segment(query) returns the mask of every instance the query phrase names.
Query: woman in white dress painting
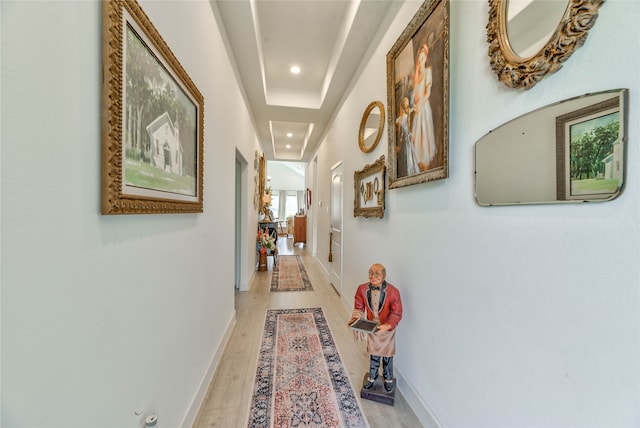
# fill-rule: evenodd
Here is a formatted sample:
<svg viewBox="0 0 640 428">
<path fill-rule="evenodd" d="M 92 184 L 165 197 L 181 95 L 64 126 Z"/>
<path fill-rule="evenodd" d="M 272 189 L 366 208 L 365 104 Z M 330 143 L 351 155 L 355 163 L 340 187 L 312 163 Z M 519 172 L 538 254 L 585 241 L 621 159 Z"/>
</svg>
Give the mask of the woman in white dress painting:
<svg viewBox="0 0 640 428">
<path fill-rule="evenodd" d="M 399 115 L 396 121 L 398 140 L 396 151 L 397 155 L 397 176 L 401 177 L 414 175 L 420 172 L 415 154 L 410 127 L 410 122 L 411 110 L 408 97 L 403 97 L 400 103 L 399 110 Z"/>
<path fill-rule="evenodd" d="M 416 155 L 420 171 L 427 171 L 434 160 L 436 155 L 436 145 L 433 122 L 432 111 L 429 100 L 431 94 L 432 80 L 432 68 L 427 66 L 428 54 L 428 48 L 425 43 L 418 49 L 416 67 L 414 78 L 414 98 L 415 102 L 414 106 L 415 114 L 412 128 L 413 132 L 413 141 Z"/>
</svg>

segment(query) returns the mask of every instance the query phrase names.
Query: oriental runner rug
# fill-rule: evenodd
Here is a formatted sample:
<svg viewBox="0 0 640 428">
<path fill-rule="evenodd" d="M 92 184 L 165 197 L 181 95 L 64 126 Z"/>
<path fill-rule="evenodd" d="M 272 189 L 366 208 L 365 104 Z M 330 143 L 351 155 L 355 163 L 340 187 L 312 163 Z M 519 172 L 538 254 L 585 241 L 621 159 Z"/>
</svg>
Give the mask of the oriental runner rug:
<svg viewBox="0 0 640 428">
<path fill-rule="evenodd" d="M 300 255 L 282 255 L 278 257 L 278 263 L 275 265 L 272 273 L 270 291 L 314 291 L 301 259 Z"/>
<path fill-rule="evenodd" d="M 340 357 L 321 307 L 300 309 L 268 310 L 261 344 L 248 424 L 249 428 L 285 428 L 292 427 L 343 428 L 369 428 Z"/>
</svg>

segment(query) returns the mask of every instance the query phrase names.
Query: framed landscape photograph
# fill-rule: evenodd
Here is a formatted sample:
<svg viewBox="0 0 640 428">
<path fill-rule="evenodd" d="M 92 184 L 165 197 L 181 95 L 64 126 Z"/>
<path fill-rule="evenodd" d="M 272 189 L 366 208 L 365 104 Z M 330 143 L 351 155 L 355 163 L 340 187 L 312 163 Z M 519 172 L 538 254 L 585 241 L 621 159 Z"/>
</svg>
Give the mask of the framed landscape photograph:
<svg viewBox="0 0 640 428">
<path fill-rule="evenodd" d="M 584 199 L 609 199 L 620 193 L 623 182 L 624 147 L 623 140 L 623 115 L 621 108 L 620 97 L 615 97 L 555 118 L 556 120 L 557 176 L 557 191 L 559 200 Z"/>
<path fill-rule="evenodd" d="M 101 212 L 106 215 L 119 214 L 197 213 L 203 212 L 203 154 L 204 98 L 139 5 L 133 0 L 112 0 L 102 2 L 103 76 L 102 99 L 102 191 Z"/>
<path fill-rule="evenodd" d="M 385 206 L 385 157 L 381 156 L 377 161 L 372 164 L 365 166 L 362 170 L 354 172 L 354 217 L 360 216 L 367 217 L 376 217 L 383 218 Z"/>
<path fill-rule="evenodd" d="M 427 0 L 422 5 L 388 53 L 386 59 L 387 90 L 389 177 L 389 189 L 440 179 L 448 178 L 449 50 L 449 0 Z"/>
</svg>

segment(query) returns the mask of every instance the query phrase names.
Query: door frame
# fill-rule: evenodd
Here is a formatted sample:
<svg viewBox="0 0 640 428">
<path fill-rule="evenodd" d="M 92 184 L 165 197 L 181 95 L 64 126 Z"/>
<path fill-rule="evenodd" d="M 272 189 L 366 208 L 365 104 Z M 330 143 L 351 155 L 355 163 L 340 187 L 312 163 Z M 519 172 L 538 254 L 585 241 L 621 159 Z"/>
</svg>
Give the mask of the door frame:
<svg viewBox="0 0 640 428">
<path fill-rule="evenodd" d="M 247 224 L 249 213 L 249 208 L 246 203 L 248 197 L 247 188 L 244 184 L 248 178 L 248 162 L 236 148 L 235 165 L 235 175 L 234 179 L 235 183 L 234 220 L 234 290 L 247 291 L 249 287 L 248 274 L 246 267 L 249 262 L 247 240 L 242 238 L 247 234 Z"/>
<path fill-rule="evenodd" d="M 343 256 L 344 252 L 342 243 L 344 242 L 343 235 L 344 227 L 344 165 L 342 161 L 339 161 L 332 166 L 330 170 L 330 194 L 329 217 L 330 230 L 332 233 L 334 228 L 333 223 L 334 188 L 333 183 L 337 172 L 341 176 L 340 185 L 340 193 L 339 197 L 340 205 L 340 211 L 339 216 L 340 222 L 339 226 L 340 236 L 339 271 L 337 273 L 332 264 L 329 270 L 331 282 L 338 293 L 342 296 L 344 295 L 343 290 Z M 330 241 L 330 247 L 334 243 Z"/>
</svg>

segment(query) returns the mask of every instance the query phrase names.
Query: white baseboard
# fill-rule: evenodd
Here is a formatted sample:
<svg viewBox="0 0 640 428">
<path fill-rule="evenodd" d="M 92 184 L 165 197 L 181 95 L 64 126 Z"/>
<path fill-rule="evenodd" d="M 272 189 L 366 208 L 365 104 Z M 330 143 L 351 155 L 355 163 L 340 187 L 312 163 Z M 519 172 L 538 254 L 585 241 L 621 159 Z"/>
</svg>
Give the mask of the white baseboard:
<svg viewBox="0 0 640 428">
<path fill-rule="evenodd" d="M 441 424 L 429 407 L 419 395 L 413 386 L 397 367 L 394 367 L 395 374 L 398 380 L 398 388 L 401 393 L 422 424 L 424 428 L 442 428 Z"/>
<path fill-rule="evenodd" d="M 340 300 L 345 307 L 350 314 L 353 310 L 353 306 L 352 296 L 345 296 L 344 294 L 340 294 L 334 286 L 334 288 L 340 295 Z M 315 255 L 314 257 L 321 268 L 324 274 L 327 281 L 331 282 L 331 274 Z"/>
<path fill-rule="evenodd" d="M 253 270 L 252 270 L 247 283 L 241 283 L 239 289 L 237 290 L 242 291 L 249 291 L 250 288 L 253 283 L 256 273 L 255 269 Z"/>
<path fill-rule="evenodd" d="M 183 428 L 191 428 L 195 422 L 200 409 L 207 394 L 216 370 L 219 364 L 223 352 L 234 328 L 236 323 L 236 314 L 234 310 L 227 326 L 227 327 L 220 343 L 211 359 L 208 367 L 185 416 L 180 426 Z"/>
<path fill-rule="evenodd" d="M 330 274 L 328 270 L 326 268 L 323 263 L 322 264 L 315 254 L 313 257 L 314 257 L 324 273 L 327 279 L 331 278 L 330 277 Z"/>
</svg>

